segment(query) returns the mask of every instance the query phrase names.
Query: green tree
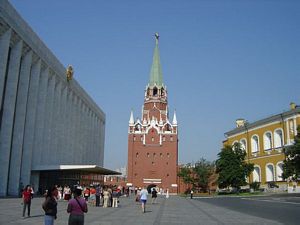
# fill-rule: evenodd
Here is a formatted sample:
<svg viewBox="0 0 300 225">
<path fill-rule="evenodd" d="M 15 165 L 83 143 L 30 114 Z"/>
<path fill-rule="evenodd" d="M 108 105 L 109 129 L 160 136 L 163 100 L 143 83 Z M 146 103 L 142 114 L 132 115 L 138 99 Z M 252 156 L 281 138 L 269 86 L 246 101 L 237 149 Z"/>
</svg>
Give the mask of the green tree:
<svg viewBox="0 0 300 225">
<path fill-rule="evenodd" d="M 249 163 L 245 162 L 246 153 L 241 147 L 239 143 L 235 143 L 233 147 L 229 146 L 225 146 L 218 155 L 218 159 L 216 162 L 216 171 L 219 175 L 218 180 L 218 184 L 220 188 L 225 188 L 232 187 L 238 190 L 241 188 L 239 187 L 247 184 L 246 179 L 254 169 L 254 165 Z"/>
<path fill-rule="evenodd" d="M 300 126 L 298 126 L 297 129 L 297 134 L 294 139 L 295 143 L 291 146 L 284 148 L 284 151 L 286 158 L 284 161 L 283 169 L 283 173 L 282 176 L 284 179 L 291 178 L 291 179 L 296 181 L 300 176 Z"/>
<path fill-rule="evenodd" d="M 194 187 L 194 178 L 192 173 L 191 164 L 189 163 L 185 165 L 181 167 L 180 167 L 179 171 L 177 175 L 182 178 L 183 182 L 186 184 L 192 184 Z"/>
<path fill-rule="evenodd" d="M 201 158 L 197 163 L 196 161 L 194 168 L 193 166 L 194 178 L 194 183 L 197 187 L 202 189 L 206 193 L 209 185 L 209 182 L 211 177 L 214 172 L 215 168 L 215 163 L 213 162 L 208 161 L 203 158 Z"/>
</svg>

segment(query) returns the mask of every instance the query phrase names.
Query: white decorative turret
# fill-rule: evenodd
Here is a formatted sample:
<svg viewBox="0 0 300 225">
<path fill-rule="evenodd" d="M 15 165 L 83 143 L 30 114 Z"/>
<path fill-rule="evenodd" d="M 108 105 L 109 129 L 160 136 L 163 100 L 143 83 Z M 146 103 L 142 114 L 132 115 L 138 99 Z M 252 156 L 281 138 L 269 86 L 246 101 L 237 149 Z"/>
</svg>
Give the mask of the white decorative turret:
<svg viewBox="0 0 300 225">
<path fill-rule="evenodd" d="M 134 126 L 134 122 L 133 111 L 131 110 L 130 118 L 129 122 L 129 126 Z"/>
<path fill-rule="evenodd" d="M 177 125 L 176 111 L 175 109 L 174 113 L 172 125 L 173 123 L 173 125 Z"/>
</svg>

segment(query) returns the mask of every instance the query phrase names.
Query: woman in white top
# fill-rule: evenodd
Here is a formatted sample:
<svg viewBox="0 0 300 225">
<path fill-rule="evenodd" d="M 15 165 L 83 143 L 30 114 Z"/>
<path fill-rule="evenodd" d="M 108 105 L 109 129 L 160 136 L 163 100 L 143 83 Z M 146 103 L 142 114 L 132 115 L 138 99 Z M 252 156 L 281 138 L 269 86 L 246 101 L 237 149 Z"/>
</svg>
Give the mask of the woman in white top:
<svg viewBox="0 0 300 225">
<path fill-rule="evenodd" d="M 145 213 L 145 209 L 147 200 L 147 196 L 148 192 L 146 188 L 145 187 L 141 190 L 140 194 L 140 198 L 142 203 L 142 209 L 143 213 Z"/>
</svg>

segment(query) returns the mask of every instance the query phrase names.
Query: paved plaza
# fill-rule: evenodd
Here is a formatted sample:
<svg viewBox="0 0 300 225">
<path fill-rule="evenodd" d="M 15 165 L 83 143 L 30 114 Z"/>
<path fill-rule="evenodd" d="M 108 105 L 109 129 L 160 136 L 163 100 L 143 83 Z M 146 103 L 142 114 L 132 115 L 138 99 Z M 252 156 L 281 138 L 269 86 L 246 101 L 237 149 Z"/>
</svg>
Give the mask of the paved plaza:
<svg viewBox="0 0 300 225">
<path fill-rule="evenodd" d="M 141 225 L 159 225 L 180 224 L 184 225 L 191 224 L 201 224 L 205 225 L 218 224 L 268 224 L 272 225 L 281 224 L 297 224 L 292 222 L 283 222 L 279 220 L 275 220 L 258 216 L 250 212 L 252 202 L 262 202 L 254 200 L 253 201 L 245 200 L 246 203 L 237 202 L 237 204 L 250 204 L 244 210 L 238 210 L 228 207 L 221 202 L 230 202 L 230 198 L 192 199 L 176 196 L 172 196 L 168 199 L 160 196 L 156 204 L 147 204 L 146 213 L 142 213 L 140 204 L 135 202 L 133 196 L 128 198 L 124 197 L 120 198 L 120 208 L 115 208 L 89 207 L 89 211 L 86 215 L 85 220 L 85 225 L 116 225 L 120 224 Z M 0 225 L 9 224 L 13 224 L 17 225 L 22 224 L 31 224 L 38 225 L 43 224 L 43 212 L 41 206 L 43 198 L 34 198 L 32 204 L 31 218 L 22 218 L 22 210 L 21 199 L 11 198 L 7 199 L 0 199 Z M 55 223 L 57 225 L 67 224 L 68 219 L 68 215 L 66 211 L 67 205 L 67 201 L 59 201 L 58 206 L 58 217 Z M 295 204 L 283 204 L 287 207 L 290 207 L 296 211 L 300 209 L 300 204 L 296 200 Z M 239 200 L 235 201 L 243 201 L 243 197 Z"/>
</svg>

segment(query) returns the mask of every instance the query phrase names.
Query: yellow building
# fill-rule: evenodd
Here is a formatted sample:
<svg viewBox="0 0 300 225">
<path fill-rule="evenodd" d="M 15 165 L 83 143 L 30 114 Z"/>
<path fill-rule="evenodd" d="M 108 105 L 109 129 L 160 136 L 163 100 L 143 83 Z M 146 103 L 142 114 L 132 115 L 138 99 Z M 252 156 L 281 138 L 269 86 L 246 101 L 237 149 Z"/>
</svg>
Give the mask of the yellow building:
<svg viewBox="0 0 300 225">
<path fill-rule="evenodd" d="M 249 123 L 243 119 L 236 120 L 236 128 L 225 133 L 227 139 L 224 141 L 224 145 L 232 145 L 238 142 L 247 153 L 246 160 L 250 163 L 254 163 L 254 170 L 248 179 L 249 183 L 256 181 L 261 183 L 261 187 L 266 189 L 270 188 L 269 182 L 276 182 L 280 190 L 287 190 L 287 182 L 282 179 L 283 163 L 285 156 L 283 152 L 283 147 L 291 145 L 294 143 L 294 137 L 297 133 L 297 126 L 300 125 L 300 107 L 295 105 L 294 103 L 290 103 L 290 110 L 252 123 Z"/>
</svg>

